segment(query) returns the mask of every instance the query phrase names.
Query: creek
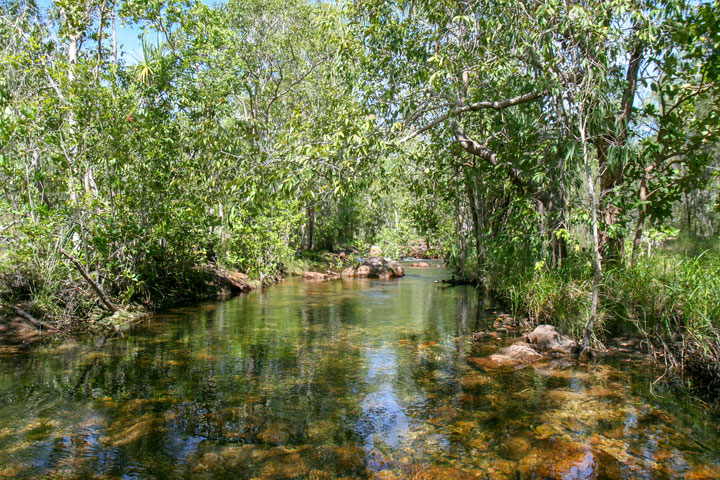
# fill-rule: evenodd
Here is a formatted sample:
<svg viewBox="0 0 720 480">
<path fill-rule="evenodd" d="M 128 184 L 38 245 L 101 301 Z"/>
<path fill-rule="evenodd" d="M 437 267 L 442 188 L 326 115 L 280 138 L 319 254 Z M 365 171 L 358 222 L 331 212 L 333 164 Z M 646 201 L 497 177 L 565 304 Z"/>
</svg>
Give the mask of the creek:
<svg viewBox="0 0 720 480">
<path fill-rule="evenodd" d="M 471 286 L 446 288 L 433 282 L 449 275 L 442 268 L 409 269 L 405 278 L 388 281 L 355 279 L 313 283 L 294 278 L 273 287 L 229 300 L 160 312 L 146 319 L 119 338 L 57 339 L 0 357 L 0 478 L 234 478 L 251 479 L 321 478 L 436 479 L 489 478 L 720 478 L 720 435 L 718 417 L 694 402 L 668 392 L 653 381 L 663 374 L 642 357 L 610 358 L 587 365 L 558 366 L 547 362 L 520 369 L 479 370 L 467 358 L 492 353 L 501 345 L 494 338 L 475 344 L 470 333 L 492 325 L 493 316 Z"/>
</svg>

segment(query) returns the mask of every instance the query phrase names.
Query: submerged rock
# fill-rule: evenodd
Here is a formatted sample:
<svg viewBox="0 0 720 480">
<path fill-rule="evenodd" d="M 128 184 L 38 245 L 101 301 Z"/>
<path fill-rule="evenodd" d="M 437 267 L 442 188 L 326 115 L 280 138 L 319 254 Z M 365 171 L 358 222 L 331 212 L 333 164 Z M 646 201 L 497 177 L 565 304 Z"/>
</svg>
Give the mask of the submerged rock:
<svg viewBox="0 0 720 480">
<path fill-rule="evenodd" d="M 519 341 L 487 357 L 475 357 L 469 359 L 471 363 L 483 367 L 514 366 L 530 365 L 548 356 L 566 355 L 574 353 L 577 348 L 576 342 L 567 337 L 560 334 L 555 327 L 548 325 L 540 325 L 523 338 L 528 341 Z M 509 325 L 517 325 L 512 317 L 502 315 L 495 320 L 495 325 L 498 330 L 513 328 Z M 488 336 L 498 338 L 493 335 L 489 335 L 485 332 L 477 332 L 473 336 L 474 341 L 479 341 Z M 547 364 L 545 369 L 559 369 L 566 368 L 573 364 Z"/>
<path fill-rule="evenodd" d="M 416 262 L 408 265 L 409 267 L 420 268 L 430 268 L 430 266 L 428 263 L 424 262 Z"/>
<path fill-rule="evenodd" d="M 510 315 L 506 314 L 500 314 L 494 321 L 492 326 L 496 329 L 514 329 L 519 327 L 520 323 L 517 319 Z"/>
<path fill-rule="evenodd" d="M 302 273 L 302 278 L 306 280 L 321 282 L 323 281 L 332 280 L 340 278 L 340 276 L 334 273 L 325 273 L 306 271 Z"/>
<path fill-rule="evenodd" d="M 473 473 L 450 467 L 433 465 L 420 464 L 412 466 L 407 472 L 404 478 L 414 480 L 470 480 L 480 478 L 479 476 Z"/>
<path fill-rule="evenodd" d="M 520 460 L 531 448 L 531 443 L 527 438 L 519 436 L 510 437 L 501 444 L 499 450 L 500 455 L 505 458 L 511 460 Z"/>
<path fill-rule="evenodd" d="M 360 447 L 354 446 L 344 446 L 336 449 L 336 468 L 338 473 L 346 475 L 349 474 L 361 474 L 365 473 L 366 467 L 366 451 Z"/>
<path fill-rule="evenodd" d="M 278 450 L 277 452 L 273 451 L 267 458 L 262 466 L 261 470 L 264 478 L 273 478 L 292 479 L 306 476 L 311 469 L 298 453 L 295 452 Z"/>
<path fill-rule="evenodd" d="M 522 342 L 518 342 L 508 347 L 501 349 L 498 353 L 485 357 L 474 357 L 469 359 L 473 364 L 484 367 L 518 366 L 531 364 L 541 359 L 542 355 L 540 354 L 527 344 Z"/>
<path fill-rule="evenodd" d="M 128 427 L 124 428 L 120 425 L 113 425 L 111 428 L 111 435 L 105 438 L 106 442 L 115 447 L 123 446 L 142 439 L 154 432 L 162 427 L 161 421 L 148 414 L 136 419 L 138 420 Z"/>
<path fill-rule="evenodd" d="M 622 463 L 605 451 L 593 448 L 591 445 L 552 438 L 542 441 L 538 447 L 532 449 L 518 464 L 520 479 L 561 479 L 565 480 L 576 479 L 609 479 L 622 478 Z"/>
<path fill-rule="evenodd" d="M 528 343 L 538 351 L 546 353 L 556 353 L 565 355 L 574 353 L 577 349 L 577 343 L 568 337 L 561 334 L 554 326 L 544 324 L 537 327 L 531 332 L 526 337 Z"/>
<path fill-rule="evenodd" d="M 286 430 L 285 425 L 277 423 L 270 423 L 264 430 L 258 434 L 258 438 L 261 442 L 271 444 L 282 444 L 287 442 L 290 438 L 290 433 Z"/>
</svg>

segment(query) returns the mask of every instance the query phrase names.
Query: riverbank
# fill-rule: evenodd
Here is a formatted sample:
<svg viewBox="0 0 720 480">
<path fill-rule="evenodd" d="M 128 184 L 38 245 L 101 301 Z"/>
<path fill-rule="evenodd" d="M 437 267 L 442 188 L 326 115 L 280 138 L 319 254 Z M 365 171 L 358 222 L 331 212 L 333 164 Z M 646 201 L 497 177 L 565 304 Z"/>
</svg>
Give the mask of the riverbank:
<svg viewBox="0 0 720 480">
<path fill-rule="evenodd" d="M 667 369 L 668 377 L 681 382 L 700 397 L 717 404 L 720 400 L 720 257 L 716 251 L 691 255 L 666 250 L 658 254 L 638 258 L 633 264 L 617 264 L 604 271 L 597 321 L 592 333 L 593 349 L 601 353 L 618 338 L 629 337 L 635 339 L 636 346 Z M 579 341 L 584 337 L 591 300 L 592 274 L 584 257 L 570 257 L 559 267 L 551 267 L 541 262 L 532 266 L 511 265 L 496 261 L 482 274 L 470 274 L 471 279 L 479 279 L 481 287 L 516 319 L 526 319 L 529 324 L 553 324 Z"/>
<path fill-rule="evenodd" d="M 358 249 L 339 252 L 308 252 L 300 254 L 287 265 L 280 262 L 270 262 L 268 273 L 261 273 L 254 279 L 234 269 L 211 263 L 200 265 L 174 263 L 166 266 L 166 275 L 153 274 L 151 284 L 136 277 L 136 284 L 128 283 L 109 268 L 89 272 L 81 261 L 70 252 L 60 249 L 55 252 L 58 261 L 50 262 L 53 268 L 44 268 L 35 261 L 13 266 L 8 265 L 0 271 L 0 343 L 14 346 L 32 343 L 48 336 L 60 334 L 103 334 L 126 330 L 136 321 L 158 310 L 216 299 L 223 300 L 280 282 L 289 276 L 299 276 L 315 280 L 339 277 L 343 270 L 359 265 L 366 260 Z M 118 279 L 118 283 L 108 282 L 112 277 Z"/>
<path fill-rule="evenodd" d="M 80 278 L 61 283 L 55 284 L 56 289 L 48 299 L 36 294 L 38 277 L 26 273 L 6 274 L 0 289 L 4 294 L 0 310 L 0 343 L 13 346 L 32 343 L 50 335 L 64 334 L 101 333 L 116 333 L 127 329 L 135 322 L 160 308 L 166 308 L 213 299 L 227 299 L 237 295 L 250 292 L 261 286 L 282 281 L 283 275 L 273 275 L 254 280 L 239 272 L 216 265 L 209 264 L 192 268 L 181 277 L 185 280 L 169 288 L 159 298 L 146 297 L 144 302 L 138 299 L 124 300 L 122 296 L 105 292 L 112 290 L 97 283 L 87 271 L 80 272 Z M 78 262 L 77 271 L 84 268 Z M 76 304 L 74 309 L 66 308 Z"/>
</svg>

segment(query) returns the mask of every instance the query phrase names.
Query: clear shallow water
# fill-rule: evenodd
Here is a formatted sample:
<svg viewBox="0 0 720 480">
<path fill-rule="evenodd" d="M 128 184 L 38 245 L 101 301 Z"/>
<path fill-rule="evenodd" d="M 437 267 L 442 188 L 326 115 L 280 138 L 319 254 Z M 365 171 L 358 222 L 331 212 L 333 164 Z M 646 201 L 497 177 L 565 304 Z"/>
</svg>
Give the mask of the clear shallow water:
<svg viewBox="0 0 720 480">
<path fill-rule="evenodd" d="M 387 282 L 361 280 L 308 283 L 296 279 L 234 300 L 174 310 L 153 316 L 121 338 L 56 341 L 20 354 L 0 356 L 0 478 L 382 478 L 446 479 L 483 478 L 720 478 L 720 436 L 718 420 L 694 405 L 649 388 L 660 374 L 638 360 L 617 359 L 587 366 L 542 364 L 520 370 L 481 371 L 471 366 L 467 358 L 492 353 L 499 344 L 473 344 L 469 334 L 491 321 L 472 287 L 442 288 L 432 282 L 446 275 L 441 269 L 410 269 L 406 278 Z"/>
</svg>

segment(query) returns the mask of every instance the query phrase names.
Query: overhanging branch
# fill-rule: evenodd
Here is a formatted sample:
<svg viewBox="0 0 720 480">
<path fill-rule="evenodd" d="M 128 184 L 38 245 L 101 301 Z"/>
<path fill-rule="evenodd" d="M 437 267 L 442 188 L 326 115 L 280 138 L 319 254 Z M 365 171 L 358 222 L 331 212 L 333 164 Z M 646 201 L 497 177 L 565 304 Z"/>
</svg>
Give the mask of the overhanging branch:
<svg viewBox="0 0 720 480">
<path fill-rule="evenodd" d="M 532 92 L 507 99 L 498 101 L 491 101 L 477 102 L 469 104 L 457 103 L 455 108 L 437 117 L 424 126 L 416 130 L 400 140 L 401 144 L 435 127 L 452 116 L 456 116 L 466 112 L 486 110 L 492 109 L 498 111 L 517 105 L 528 103 L 549 93 L 549 89 L 540 91 Z"/>
</svg>

